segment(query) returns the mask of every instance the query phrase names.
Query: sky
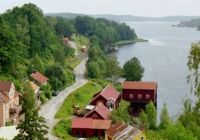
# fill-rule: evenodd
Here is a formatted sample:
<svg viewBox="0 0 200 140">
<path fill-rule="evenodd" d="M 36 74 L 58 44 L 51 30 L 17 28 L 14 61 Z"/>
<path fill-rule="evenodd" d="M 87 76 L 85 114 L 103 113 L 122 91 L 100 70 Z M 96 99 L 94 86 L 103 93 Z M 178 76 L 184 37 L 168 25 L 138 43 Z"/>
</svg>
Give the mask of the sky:
<svg viewBox="0 0 200 140">
<path fill-rule="evenodd" d="M 13 8 L 15 6 L 21 6 L 26 3 L 30 2 L 36 4 L 37 6 L 41 8 L 44 13 L 65 12 L 75 13 L 92 14 L 107 14 L 124 15 L 147 16 L 155 17 L 166 16 L 178 15 L 193 16 L 200 16 L 200 0 L 0 0 L 0 13 L 2 13 L 9 9 Z"/>
</svg>

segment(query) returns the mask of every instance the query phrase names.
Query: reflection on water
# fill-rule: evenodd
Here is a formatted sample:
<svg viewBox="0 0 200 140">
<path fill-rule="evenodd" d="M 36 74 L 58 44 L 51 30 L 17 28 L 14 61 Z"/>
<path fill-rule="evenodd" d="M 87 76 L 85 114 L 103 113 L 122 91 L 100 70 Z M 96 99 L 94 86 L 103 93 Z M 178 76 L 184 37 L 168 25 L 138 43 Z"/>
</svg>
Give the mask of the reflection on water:
<svg viewBox="0 0 200 140">
<path fill-rule="evenodd" d="M 187 67 L 187 58 L 190 49 L 191 43 L 200 39 L 200 32 L 190 28 L 180 28 L 172 27 L 171 25 L 176 23 L 168 22 L 128 22 L 129 25 L 134 28 L 137 34 L 140 38 L 149 39 L 149 42 L 145 42 L 128 45 L 121 47 L 116 54 L 121 65 L 123 65 L 126 61 L 130 59 L 134 56 L 138 57 L 145 69 L 145 73 L 143 79 L 143 80 L 148 81 L 158 81 L 158 109 L 159 113 L 164 103 L 167 103 L 170 115 L 173 117 L 178 114 L 181 110 L 182 105 L 182 101 L 184 97 L 192 97 L 192 94 L 190 92 L 190 88 L 187 82 L 186 77 L 189 73 Z"/>
</svg>

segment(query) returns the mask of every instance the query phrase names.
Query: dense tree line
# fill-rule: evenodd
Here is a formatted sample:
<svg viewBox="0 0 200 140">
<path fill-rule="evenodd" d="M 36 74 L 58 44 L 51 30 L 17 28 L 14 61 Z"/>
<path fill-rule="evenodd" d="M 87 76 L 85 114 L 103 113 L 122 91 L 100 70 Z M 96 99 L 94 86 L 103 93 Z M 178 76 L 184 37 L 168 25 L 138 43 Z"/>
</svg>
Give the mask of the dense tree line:
<svg viewBox="0 0 200 140">
<path fill-rule="evenodd" d="M 51 84 L 57 86 L 53 86 L 53 89 L 57 89 L 71 82 L 74 78 L 67 78 L 69 77 L 73 77 L 72 70 L 69 69 L 64 59 L 72 54 L 72 49 L 63 45 L 60 38 L 56 34 L 56 32 L 53 27 L 44 16 L 41 10 L 36 5 L 32 4 L 26 4 L 20 8 L 16 7 L 11 10 L 9 10 L 5 13 L 0 15 L 0 76 L 1 79 L 17 80 L 21 80 L 30 74 L 33 70 L 37 70 L 48 76 Z M 49 74 L 50 69 L 54 69 L 56 64 L 58 67 L 57 74 L 63 77 L 55 77 L 58 75 Z M 17 84 L 17 88 L 19 85 Z M 69 79 L 65 80 L 62 79 Z"/>
<path fill-rule="evenodd" d="M 69 36 L 67 37 L 71 36 L 71 34 L 75 33 L 86 36 L 90 38 L 96 38 L 100 46 L 105 50 L 106 50 L 116 42 L 118 41 L 125 40 L 133 40 L 137 38 L 137 35 L 136 35 L 134 30 L 124 23 L 119 23 L 100 18 L 96 19 L 88 16 L 77 16 L 76 18 L 72 19 L 66 19 L 59 17 L 50 17 L 48 16 L 47 18 L 49 22 L 53 25 L 58 35 Z"/>
<path fill-rule="evenodd" d="M 181 22 L 176 26 L 181 27 L 193 27 L 198 29 L 196 30 L 200 30 L 200 19 L 193 19 L 189 21 L 183 21 Z"/>
</svg>

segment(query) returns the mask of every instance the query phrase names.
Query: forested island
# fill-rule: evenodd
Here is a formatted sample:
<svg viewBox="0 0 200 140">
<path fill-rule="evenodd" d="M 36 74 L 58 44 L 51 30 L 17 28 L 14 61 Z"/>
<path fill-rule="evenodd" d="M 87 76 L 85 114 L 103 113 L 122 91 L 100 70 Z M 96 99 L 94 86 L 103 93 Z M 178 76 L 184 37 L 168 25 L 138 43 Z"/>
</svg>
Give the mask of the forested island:
<svg viewBox="0 0 200 140">
<path fill-rule="evenodd" d="M 190 27 L 195 28 L 200 31 L 200 20 L 198 17 L 197 19 L 193 19 L 188 21 L 183 21 L 178 24 L 177 27 Z"/>
</svg>

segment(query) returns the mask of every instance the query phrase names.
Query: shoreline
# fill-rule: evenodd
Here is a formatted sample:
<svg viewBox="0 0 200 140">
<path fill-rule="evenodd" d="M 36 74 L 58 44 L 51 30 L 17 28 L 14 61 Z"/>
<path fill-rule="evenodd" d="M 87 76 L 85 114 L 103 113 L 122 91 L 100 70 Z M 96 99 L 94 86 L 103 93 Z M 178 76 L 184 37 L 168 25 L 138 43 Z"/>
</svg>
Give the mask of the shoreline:
<svg viewBox="0 0 200 140">
<path fill-rule="evenodd" d="M 146 39 L 136 38 L 138 39 L 130 40 L 125 40 L 119 41 L 114 44 L 114 47 L 120 47 L 125 45 L 132 44 L 139 42 L 148 42 L 148 40 Z"/>
</svg>

